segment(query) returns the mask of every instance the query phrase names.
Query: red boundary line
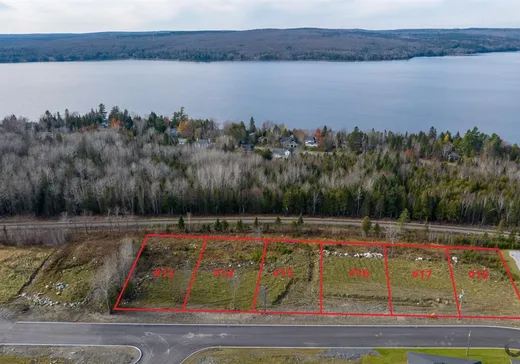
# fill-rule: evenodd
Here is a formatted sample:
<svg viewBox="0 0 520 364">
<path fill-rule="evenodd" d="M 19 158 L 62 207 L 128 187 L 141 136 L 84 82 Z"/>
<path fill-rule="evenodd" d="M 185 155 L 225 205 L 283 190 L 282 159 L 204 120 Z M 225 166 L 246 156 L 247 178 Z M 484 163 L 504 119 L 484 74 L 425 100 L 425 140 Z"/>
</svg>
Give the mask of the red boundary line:
<svg viewBox="0 0 520 364">
<path fill-rule="evenodd" d="M 393 305 L 391 291 L 390 278 L 388 261 L 387 254 L 387 246 L 384 246 L 384 253 L 385 273 L 387 282 L 388 300 L 390 315 L 392 316 L 394 315 L 393 310 Z"/>
<path fill-rule="evenodd" d="M 145 237 L 138 253 L 131 268 L 125 281 L 122 289 L 117 299 L 113 309 L 117 310 L 119 304 L 122 298 L 124 292 L 129 282 L 134 271 L 138 261 L 146 245 L 149 235 L 146 235 Z"/>
<path fill-rule="evenodd" d="M 465 316 L 460 314 L 456 315 L 441 315 L 413 314 L 397 314 L 393 312 L 387 255 L 386 252 L 388 246 L 401 247 L 433 249 L 445 249 L 449 256 L 448 249 L 476 250 L 493 251 L 498 252 L 510 279 L 514 289 L 520 300 L 520 293 L 515 284 L 508 266 L 499 248 L 468 247 L 466 246 L 454 246 L 410 244 L 403 243 L 399 244 L 362 242 L 348 242 L 298 239 L 265 238 L 263 239 L 245 237 L 194 235 L 158 234 L 147 234 L 144 239 L 140 249 L 127 277 L 113 309 L 115 311 L 165 312 L 206 313 L 254 314 L 297 315 L 302 315 L 349 316 L 384 317 L 435 318 L 478 319 L 520 320 L 520 316 L 481 316 L 469 315 Z M 320 244 L 320 260 L 321 262 L 322 256 L 323 245 L 329 244 L 334 245 L 343 245 L 380 246 L 384 248 L 385 268 L 389 293 L 390 314 L 368 313 L 322 312 L 322 289 L 321 285 L 322 275 L 322 263 L 320 263 L 320 312 L 284 311 L 232 310 L 218 309 L 194 309 L 142 308 L 130 308 L 118 307 L 127 286 L 136 267 L 138 261 L 150 237 L 182 238 L 212 240 L 257 241 L 261 240 L 265 243 L 273 242 L 292 243 L 301 243 Z M 457 306 L 459 311 L 458 297 L 457 299 Z M 199 259 L 202 257 L 202 248 Z"/>
<path fill-rule="evenodd" d="M 447 318 L 454 319 L 486 319 L 509 320 L 520 320 L 520 317 L 516 316 L 478 316 L 470 315 L 466 316 L 450 315 L 439 315 L 417 314 L 392 314 L 392 315 L 384 313 L 355 313 L 333 312 L 325 312 L 321 313 L 317 312 L 299 311 L 267 311 L 235 310 L 223 310 L 186 309 L 150 308 L 120 308 L 115 311 L 129 311 L 152 312 L 175 313 L 215 313 L 238 314 L 262 314 L 285 315 L 310 315 L 314 316 L 318 315 L 329 316 L 340 316 L 373 317 L 403 317 L 416 318 L 439 319 Z"/>
<path fill-rule="evenodd" d="M 455 300 L 457 308 L 458 316 L 461 317 L 461 312 L 460 303 L 459 303 L 455 280 L 451 261 L 451 257 L 449 251 L 449 249 L 446 249 L 446 256 L 448 263 L 450 272 L 450 276 L 452 284 L 454 295 Z"/>
<path fill-rule="evenodd" d="M 497 249 L 499 255 L 505 268 L 511 282 L 519 300 L 520 300 L 520 293 L 514 281 L 513 277 L 502 253 L 500 250 L 501 249 Z"/>
<path fill-rule="evenodd" d="M 264 263 L 268 245 L 269 241 L 264 241 L 264 246 L 260 264 L 254 295 L 252 305 L 252 311 L 255 311 L 256 307 L 256 305 L 259 289 L 262 276 Z"/>
<path fill-rule="evenodd" d="M 147 234 L 148 237 L 184 238 L 193 239 L 223 240 L 254 241 L 259 241 L 259 240 L 271 242 L 296 243 L 316 244 L 347 245 L 356 245 L 371 246 L 375 245 L 382 246 L 409 247 L 432 249 L 447 249 L 445 248 L 454 249 L 479 250 L 496 251 L 498 248 L 492 248 L 468 246 L 458 246 L 436 245 L 415 244 L 403 243 L 393 243 L 395 244 L 380 242 L 354 242 L 336 241 L 316 240 L 298 239 L 276 238 L 262 238 L 262 239 L 250 237 L 242 237 L 211 235 L 194 235 L 172 234 Z"/>
<path fill-rule="evenodd" d="M 189 286 L 188 286 L 184 301 L 182 306 L 182 310 L 185 310 L 189 297 L 190 293 L 196 277 L 200 263 L 202 259 L 205 249 L 207 243 L 207 239 L 204 239 L 199 255 L 190 280 Z"/>
<path fill-rule="evenodd" d="M 320 287 L 319 300 L 319 310 L 320 314 L 323 314 L 323 259 L 324 251 L 323 244 L 320 244 L 320 265 L 319 269 L 320 273 L 319 280 Z"/>
</svg>

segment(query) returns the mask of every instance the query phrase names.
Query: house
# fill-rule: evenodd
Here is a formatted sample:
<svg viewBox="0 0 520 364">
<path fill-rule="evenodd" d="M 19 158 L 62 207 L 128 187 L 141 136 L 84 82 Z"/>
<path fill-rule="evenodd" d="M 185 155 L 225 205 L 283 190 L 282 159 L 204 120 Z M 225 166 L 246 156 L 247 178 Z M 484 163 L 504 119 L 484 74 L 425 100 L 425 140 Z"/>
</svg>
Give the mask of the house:
<svg viewBox="0 0 520 364">
<path fill-rule="evenodd" d="M 188 143 L 188 139 L 184 138 L 178 138 L 178 140 L 177 140 L 179 145 L 186 145 Z"/>
<path fill-rule="evenodd" d="M 266 144 L 267 142 L 267 138 L 263 136 L 262 136 L 258 138 L 257 139 L 257 143 L 260 144 Z"/>
<path fill-rule="evenodd" d="M 459 161 L 460 157 L 457 153 L 453 152 L 450 152 L 448 155 L 448 161 L 451 162 L 455 162 Z"/>
<path fill-rule="evenodd" d="M 242 143 L 241 148 L 244 152 L 253 151 L 254 149 L 254 145 L 250 144 L 243 144 Z"/>
<path fill-rule="evenodd" d="M 317 142 L 315 137 L 313 136 L 311 137 L 306 138 L 305 142 L 305 146 L 308 147 L 317 147 L 319 146 Z"/>
<path fill-rule="evenodd" d="M 288 137 L 284 137 L 280 138 L 280 142 L 284 148 L 288 149 L 291 148 L 297 148 L 299 144 L 297 140 L 292 136 Z"/>
<path fill-rule="evenodd" d="M 209 148 L 213 145 L 209 139 L 199 139 L 194 143 L 194 147 L 195 146 L 199 148 Z"/>
<path fill-rule="evenodd" d="M 464 359 L 432 355 L 427 354 L 412 352 L 407 352 L 407 364 L 481 364 L 483 363 L 479 360 Z"/>
<path fill-rule="evenodd" d="M 286 159 L 291 155 L 291 151 L 286 149 L 273 149 L 272 152 L 272 157 L 276 159 L 282 159 L 280 158 Z"/>
</svg>

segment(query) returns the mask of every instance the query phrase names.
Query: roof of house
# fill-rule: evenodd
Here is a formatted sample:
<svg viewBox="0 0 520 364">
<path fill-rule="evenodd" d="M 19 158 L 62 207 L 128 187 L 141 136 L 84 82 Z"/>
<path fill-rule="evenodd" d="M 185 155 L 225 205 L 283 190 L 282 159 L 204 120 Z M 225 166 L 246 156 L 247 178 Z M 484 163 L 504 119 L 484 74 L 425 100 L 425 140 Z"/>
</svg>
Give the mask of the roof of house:
<svg viewBox="0 0 520 364">
<path fill-rule="evenodd" d="M 283 137 L 278 140 L 282 143 L 293 142 L 298 142 L 296 138 L 292 135 L 291 135 L 287 137 Z"/>
<path fill-rule="evenodd" d="M 279 149 L 273 149 L 272 152 L 274 154 L 282 155 L 286 155 L 287 152 L 291 153 L 290 152 L 290 151 L 286 149 L 281 149 L 277 148 Z"/>
<path fill-rule="evenodd" d="M 410 364 L 482 364 L 482 362 L 478 360 L 464 359 L 448 357 L 427 354 L 412 352 L 407 352 L 407 363 Z"/>
</svg>

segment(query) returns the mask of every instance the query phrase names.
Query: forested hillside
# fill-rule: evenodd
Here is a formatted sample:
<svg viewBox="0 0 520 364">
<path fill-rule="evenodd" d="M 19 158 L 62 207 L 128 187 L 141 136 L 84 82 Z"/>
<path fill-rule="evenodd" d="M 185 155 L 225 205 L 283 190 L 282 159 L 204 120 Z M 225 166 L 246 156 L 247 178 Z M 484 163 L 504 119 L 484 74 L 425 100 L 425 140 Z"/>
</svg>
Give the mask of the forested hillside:
<svg viewBox="0 0 520 364">
<path fill-rule="evenodd" d="M 66 111 L 63 115 L 46 112 L 37 123 L 13 116 L 4 119 L 0 127 L 0 215 L 31 214 L 42 216 L 106 214 L 129 214 L 150 215 L 191 213 L 202 214 L 250 213 L 297 214 L 356 217 L 397 218 L 406 208 L 413 220 L 473 224 L 499 224 L 517 227 L 520 223 L 520 147 L 508 144 L 497 135 L 486 135 L 475 129 L 463 134 L 437 131 L 433 128 L 426 132 L 403 134 L 384 131 L 362 131 L 336 132 L 324 126 L 312 131 L 292 130 L 267 122 L 257 128 L 253 118 L 247 123 L 226 123 L 221 129 L 213 120 L 193 120 L 182 109 L 169 116 L 160 116 L 153 113 L 145 117 L 133 115 L 116 107 L 109 112 L 102 105 L 84 116 Z M 309 135 L 314 136 L 319 146 L 313 153 L 307 153 L 300 144 L 287 159 L 274 159 L 270 150 L 280 146 L 280 137 L 302 142 Z M 256 151 L 244 151 L 242 143 L 256 144 Z M 211 144 L 197 144 L 196 139 L 211 139 Z M 181 146 L 175 130 L 188 143 Z"/>
<path fill-rule="evenodd" d="M 33 62 L 135 59 L 158 59 L 192 61 L 282 60 L 314 60 L 359 61 L 409 59 L 414 57 L 429 56 L 459 55 L 490 52 L 520 51 L 520 29 L 438 29 L 373 31 L 355 29 L 351 30 L 303 28 L 300 29 L 266 29 L 242 31 L 151 32 L 125 33 L 57 34 L 13 35 L 0 35 L 0 62 Z"/>
</svg>

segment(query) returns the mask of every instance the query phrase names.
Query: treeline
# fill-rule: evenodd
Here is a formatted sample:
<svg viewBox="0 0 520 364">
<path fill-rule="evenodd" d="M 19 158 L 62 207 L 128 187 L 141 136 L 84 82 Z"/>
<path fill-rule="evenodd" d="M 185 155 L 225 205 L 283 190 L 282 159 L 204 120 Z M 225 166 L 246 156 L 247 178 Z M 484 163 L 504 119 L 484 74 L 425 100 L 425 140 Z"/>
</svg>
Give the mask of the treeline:
<svg viewBox="0 0 520 364">
<path fill-rule="evenodd" d="M 500 224 L 512 227 L 520 225 L 520 148 L 504 141 L 497 134 L 487 135 L 475 128 L 463 134 L 437 131 L 433 128 L 426 132 L 402 133 L 353 130 L 349 132 L 336 132 L 324 126 L 313 131 L 292 130 L 269 122 L 257 128 L 253 118 L 247 123 L 226 123 L 222 129 L 212 120 L 191 119 L 182 109 L 167 117 L 154 114 L 142 117 L 114 108 L 109 112 L 101 105 L 83 116 L 76 113 L 53 114 L 47 111 L 36 124 L 13 116 L 4 119 L 0 128 L 0 215 L 32 214 L 36 216 L 129 214 L 148 215 L 175 214 L 295 214 L 351 217 L 398 218 L 406 208 L 413 220 L 471 224 Z M 282 136 L 293 136 L 296 141 L 304 138 L 312 134 L 319 142 L 321 153 L 305 153 L 301 146 L 287 159 L 271 159 L 265 149 L 257 152 L 243 152 L 239 145 L 243 143 L 264 143 L 266 149 L 276 146 Z M 179 146 L 171 132 L 175 129 L 184 137 L 189 139 L 210 138 L 214 144 L 209 148 L 193 145 Z"/>
<path fill-rule="evenodd" d="M 377 61 L 382 60 L 410 59 L 414 57 L 456 55 L 492 52 L 520 51 L 520 29 L 440 29 L 375 31 L 302 28 L 298 29 L 268 29 L 241 31 L 154 32 L 121 32 L 82 34 L 66 34 L 0 35 L 0 63 L 109 60 L 128 59 L 156 59 L 204 62 L 215 61 L 281 60 Z"/>
</svg>

